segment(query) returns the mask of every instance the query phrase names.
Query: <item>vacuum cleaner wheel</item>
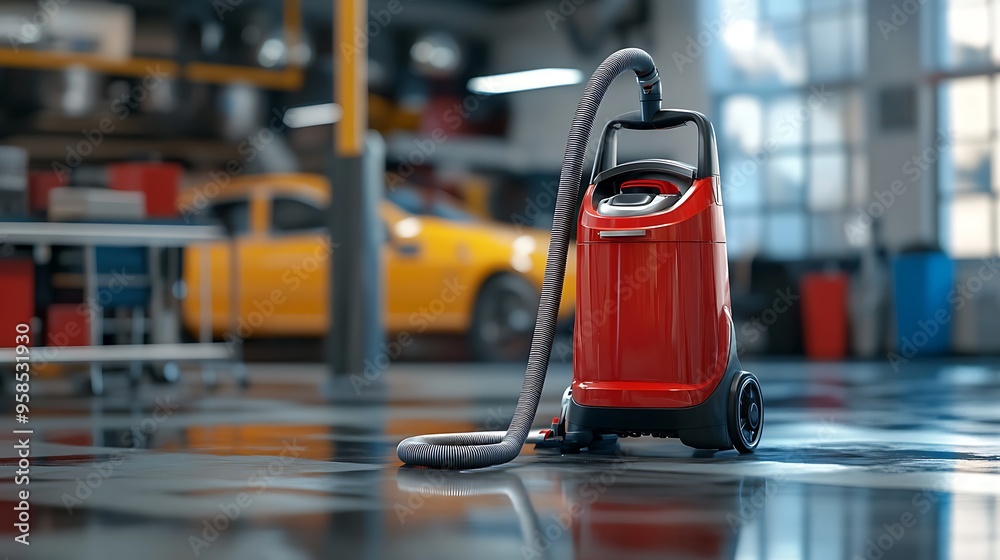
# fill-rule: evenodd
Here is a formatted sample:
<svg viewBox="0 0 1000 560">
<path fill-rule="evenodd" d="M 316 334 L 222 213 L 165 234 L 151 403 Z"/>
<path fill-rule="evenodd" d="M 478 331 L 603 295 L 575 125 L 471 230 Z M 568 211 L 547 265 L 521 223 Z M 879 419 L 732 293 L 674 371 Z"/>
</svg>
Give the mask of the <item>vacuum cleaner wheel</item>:
<svg viewBox="0 0 1000 560">
<path fill-rule="evenodd" d="M 748 372 L 742 372 L 734 379 L 730 392 L 729 402 L 728 425 L 730 437 L 735 448 L 742 454 L 753 452 L 760 440 L 763 427 L 763 402 L 759 382 L 753 374 Z"/>
</svg>

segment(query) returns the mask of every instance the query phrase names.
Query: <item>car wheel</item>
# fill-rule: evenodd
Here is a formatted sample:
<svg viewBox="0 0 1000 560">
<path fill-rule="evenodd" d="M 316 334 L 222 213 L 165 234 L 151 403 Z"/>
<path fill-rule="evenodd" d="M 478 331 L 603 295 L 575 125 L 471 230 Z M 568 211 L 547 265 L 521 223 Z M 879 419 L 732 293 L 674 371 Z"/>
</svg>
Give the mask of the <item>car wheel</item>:
<svg viewBox="0 0 1000 560">
<path fill-rule="evenodd" d="M 528 355 L 538 307 L 538 295 L 533 286 L 525 279 L 509 274 L 504 274 L 490 279 L 482 286 L 476 302 L 469 337 L 474 358 L 483 361 L 509 361 L 522 360 Z"/>
</svg>

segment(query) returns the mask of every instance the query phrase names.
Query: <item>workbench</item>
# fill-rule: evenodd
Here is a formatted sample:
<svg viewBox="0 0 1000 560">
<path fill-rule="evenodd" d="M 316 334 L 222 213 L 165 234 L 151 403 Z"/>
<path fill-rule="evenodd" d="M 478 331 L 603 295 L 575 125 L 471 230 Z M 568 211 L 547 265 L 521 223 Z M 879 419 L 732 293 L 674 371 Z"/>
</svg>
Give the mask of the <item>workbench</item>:
<svg viewBox="0 0 1000 560">
<path fill-rule="evenodd" d="M 240 385 L 246 385 L 246 375 L 237 346 L 213 342 L 211 323 L 211 261 L 208 250 L 201 251 L 201 280 L 198 342 L 181 344 L 179 333 L 151 332 L 152 344 L 135 343 L 129 344 L 104 345 L 103 313 L 99 306 L 98 292 L 100 288 L 96 260 L 96 247 L 145 247 L 149 252 L 150 301 L 148 307 L 151 329 L 162 329 L 161 316 L 168 307 L 176 311 L 179 306 L 176 293 L 164 288 L 180 280 L 179 258 L 176 252 L 167 259 L 170 264 L 161 271 L 161 253 L 165 250 L 178 250 L 189 246 L 223 241 L 234 243 L 222 227 L 211 225 L 189 225 L 112 223 L 0 222 L 0 241 L 13 245 L 32 246 L 36 260 L 47 254 L 52 246 L 79 247 L 83 250 L 84 300 L 94 307 L 89 327 L 90 345 L 52 348 L 36 347 L 31 350 L 49 363 L 89 365 L 91 391 L 98 396 L 104 392 L 103 366 L 113 364 L 152 364 L 177 373 L 177 363 L 196 362 L 203 364 L 203 378 L 214 383 L 214 370 L 211 364 L 228 364 Z M 239 301 L 236 274 L 230 274 L 229 306 L 230 324 L 236 324 Z M 14 348 L 0 348 L 0 364 L 14 364 L 16 354 Z M 231 270 L 237 270 L 238 251 L 231 250 Z M 133 367 L 130 372 L 136 382 L 142 371 Z"/>
</svg>

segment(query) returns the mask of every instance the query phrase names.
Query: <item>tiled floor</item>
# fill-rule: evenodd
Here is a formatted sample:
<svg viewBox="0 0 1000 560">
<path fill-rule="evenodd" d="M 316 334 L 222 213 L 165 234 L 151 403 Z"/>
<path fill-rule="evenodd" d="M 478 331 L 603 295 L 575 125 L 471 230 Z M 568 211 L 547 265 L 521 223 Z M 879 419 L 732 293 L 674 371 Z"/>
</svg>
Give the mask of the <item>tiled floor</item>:
<svg viewBox="0 0 1000 560">
<path fill-rule="evenodd" d="M 121 386 L 102 399 L 59 396 L 60 385 L 38 379 L 32 393 L 31 548 L 13 543 L 15 454 L 10 440 L 0 448 L 3 463 L 0 554 L 14 558 L 168 560 L 195 557 L 241 560 L 385 558 L 471 559 L 512 558 L 633 559 L 637 558 L 1000 559 L 1000 365 L 981 362 L 910 364 L 896 375 L 884 364 L 810 364 L 786 362 L 749 364 L 764 384 L 767 423 L 763 442 L 755 455 L 695 453 L 673 440 L 624 440 L 617 455 L 542 456 L 527 448 L 514 464 L 481 472 L 451 473 L 400 468 L 393 449 L 404 436 L 420 433 L 503 428 L 512 411 L 521 376 L 518 366 L 400 364 L 369 386 L 329 385 L 319 366 L 250 366 L 253 385 L 246 393 L 227 385 L 209 393 L 192 378 L 175 387 L 145 387 L 134 398 Z M 541 425 L 553 414 L 570 375 L 567 366 L 553 366 L 539 415 Z M 9 440 L 14 423 L 4 420 L 0 432 Z"/>
</svg>

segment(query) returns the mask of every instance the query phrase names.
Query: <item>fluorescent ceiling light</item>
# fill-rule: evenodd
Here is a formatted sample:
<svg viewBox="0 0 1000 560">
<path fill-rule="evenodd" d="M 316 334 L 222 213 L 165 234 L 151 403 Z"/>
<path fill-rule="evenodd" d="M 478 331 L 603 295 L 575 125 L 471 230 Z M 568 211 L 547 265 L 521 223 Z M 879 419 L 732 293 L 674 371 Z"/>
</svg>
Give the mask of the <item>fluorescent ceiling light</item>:
<svg viewBox="0 0 1000 560">
<path fill-rule="evenodd" d="M 335 123 L 339 121 L 342 115 L 342 109 L 337 103 L 325 103 L 316 105 L 306 106 L 288 109 L 283 116 L 283 121 L 285 125 L 291 128 L 299 128 L 312 126 L 327 125 Z"/>
<path fill-rule="evenodd" d="M 583 80 L 583 73 L 579 70 L 567 68 L 547 68 L 474 78 L 468 82 L 467 87 L 471 92 L 483 94 L 499 94 L 577 84 Z"/>
</svg>

